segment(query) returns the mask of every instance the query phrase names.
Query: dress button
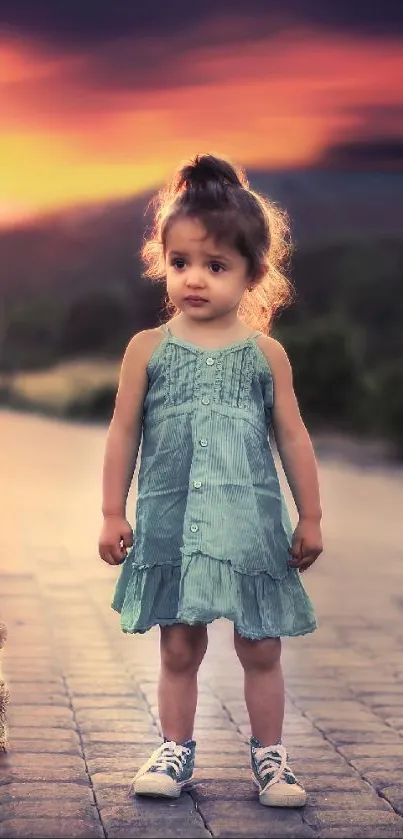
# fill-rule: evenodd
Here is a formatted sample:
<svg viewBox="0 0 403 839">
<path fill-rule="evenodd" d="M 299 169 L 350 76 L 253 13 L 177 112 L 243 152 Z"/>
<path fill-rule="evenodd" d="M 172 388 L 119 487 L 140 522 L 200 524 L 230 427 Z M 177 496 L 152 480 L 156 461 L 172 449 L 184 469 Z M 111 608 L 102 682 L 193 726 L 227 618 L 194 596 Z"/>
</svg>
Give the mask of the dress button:
<svg viewBox="0 0 403 839">
<path fill-rule="evenodd" d="M 202 486 L 202 482 L 198 480 L 195 480 L 193 483 L 194 488 L 200 488 Z"/>
<path fill-rule="evenodd" d="M 210 403 L 210 398 L 205 396 L 206 397 L 202 397 L 201 402 L 204 405 L 209 405 Z"/>
<path fill-rule="evenodd" d="M 195 533 L 199 530 L 198 525 L 194 524 L 193 523 L 190 527 L 191 532 Z"/>
<path fill-rule="evenodd" d="M 214 358 L 210 357 L 209 356 L 206 360 L 206 364 L 209 366 L 214 365 Z"/>
<path fill-rule="evenodd" d="M 208 443 L 209 442 L 205 439 L 201 439 L 200 442 L 200 446 L 203 447 L 207 447 Z"/>
</svg>

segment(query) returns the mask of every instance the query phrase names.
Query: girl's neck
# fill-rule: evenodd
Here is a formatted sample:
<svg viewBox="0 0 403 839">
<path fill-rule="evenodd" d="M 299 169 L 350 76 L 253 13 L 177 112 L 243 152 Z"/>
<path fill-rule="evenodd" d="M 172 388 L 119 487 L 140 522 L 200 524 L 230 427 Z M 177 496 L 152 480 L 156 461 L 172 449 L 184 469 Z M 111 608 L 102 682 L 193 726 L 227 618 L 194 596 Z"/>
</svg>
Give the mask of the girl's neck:
<svg viewBox="0 0 403 839">
<path fill-rule="evenodd" d="M 238 317 L 229 322 L 225 322 L 217 319 L 204 322 L 191 319 L 182 314 L 177 315 L 168 322 L 169 329 L 174 336 L 185 341 L 195 342 L 202 346 L 212 347 L 226 344 L 247 338 L 252 334 L 253 330 Z"/>
</svg>

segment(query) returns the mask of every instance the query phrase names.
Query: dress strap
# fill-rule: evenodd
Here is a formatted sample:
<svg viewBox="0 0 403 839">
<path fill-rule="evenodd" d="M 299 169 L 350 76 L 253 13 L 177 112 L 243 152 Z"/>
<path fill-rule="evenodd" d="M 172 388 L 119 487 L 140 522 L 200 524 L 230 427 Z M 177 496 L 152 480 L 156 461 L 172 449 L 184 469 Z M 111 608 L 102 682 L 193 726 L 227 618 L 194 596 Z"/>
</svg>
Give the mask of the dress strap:
<svg viewBox="0 0 403 839">
<path fill-rule="evenodd" d="M 172 333 L 167 323 L 162 323 L 164 324 L 160 324 L 160 329 L 167 335 L 172 336 Z M 260 330 L 256 330 L 249 335 L 247 340 L 255 339 L 263 334 Z"/>
</svg>

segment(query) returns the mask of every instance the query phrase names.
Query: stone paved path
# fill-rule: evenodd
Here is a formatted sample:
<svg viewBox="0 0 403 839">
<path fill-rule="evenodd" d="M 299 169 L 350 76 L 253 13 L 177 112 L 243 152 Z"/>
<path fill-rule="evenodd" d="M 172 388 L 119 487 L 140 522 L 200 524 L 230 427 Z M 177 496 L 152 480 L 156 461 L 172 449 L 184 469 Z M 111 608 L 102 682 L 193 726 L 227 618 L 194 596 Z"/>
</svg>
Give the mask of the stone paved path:
<svg viewBox="0 0 403 839">
<path fill-rule="evenodd" d="M 403 603 L 402 542 L 403 489 L 402 471 L 365 470 L 347 462 L 320 459 L 320 470 L 325 517 L 326 553 L 305 578 L 320 620 L 320 628 L 314 635 L 284 641 L 284 659 L 287 688 L 285 739 L 295 770 L 303 776 L 310 801 L 303 811 L 267 810 L 258 804 L 248 769 L 247 719 L 242 698 L 242 675 L 231 644 L 231 626 L 223 620 L 209 627 L 210 646 L 201 670 L 199 711 L 197 716 L 198 766 L 194 790 L 173 803 L 130 799 L 127 790 L 131 776 L 158 740 L 156 689 L 158 665 L 158 635 L 155 630 L 142 637 L 123 636 L 109 604 L 117 572 L 97 559 L 100 477 L 105 429 L 57 424 L 46 419 L 0 413 L 1 469 L 0 616 L 8 623 L 9 637 L 3 658 L 5 672 L 12 690 L 10 754 L 0 759 L 0 837 L 260 837 L 403 837 Z"/>
</svg>

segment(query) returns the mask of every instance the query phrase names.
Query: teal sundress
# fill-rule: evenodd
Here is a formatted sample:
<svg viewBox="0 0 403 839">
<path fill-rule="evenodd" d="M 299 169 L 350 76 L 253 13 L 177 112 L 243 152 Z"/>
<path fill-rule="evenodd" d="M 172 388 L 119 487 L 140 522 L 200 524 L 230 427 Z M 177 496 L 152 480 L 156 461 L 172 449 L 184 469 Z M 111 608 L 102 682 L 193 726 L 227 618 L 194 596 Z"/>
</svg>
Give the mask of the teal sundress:
<svg viewBox="0 0 403 839">
<path fill-rule="evenodd" d="M 288 566 L 292 529 L 268 436 L 272 417 L 274 386 L 268 362 L 255 338 L 261 333 L 212 351 L 177 338 L 165 326 L 164 336 L 148 363 L 148 389 L 144 404 L 134 543 L 125 560 L 116 587 L 111 607 L 120 613 L 123 632 L 144 633 L 154 625 L 207 624 L 221 617 L 231 621 L 240 635 L 249 639 L 302 635 L 317 628 L 312 604 L 301 582 L 300 572 Z"/>
</svg>

